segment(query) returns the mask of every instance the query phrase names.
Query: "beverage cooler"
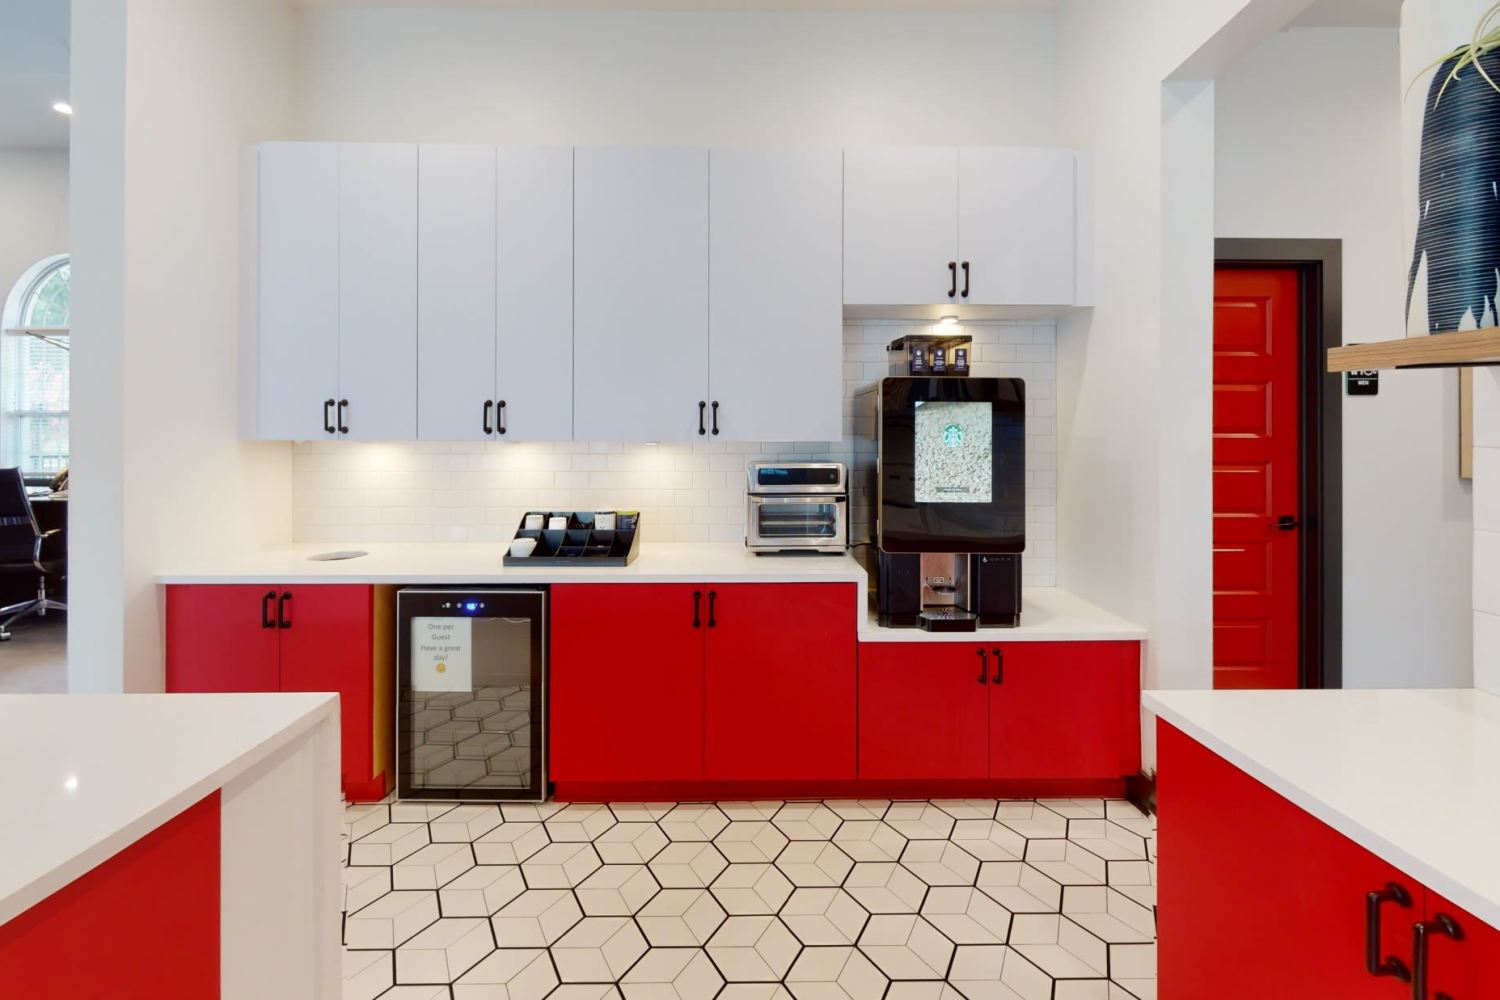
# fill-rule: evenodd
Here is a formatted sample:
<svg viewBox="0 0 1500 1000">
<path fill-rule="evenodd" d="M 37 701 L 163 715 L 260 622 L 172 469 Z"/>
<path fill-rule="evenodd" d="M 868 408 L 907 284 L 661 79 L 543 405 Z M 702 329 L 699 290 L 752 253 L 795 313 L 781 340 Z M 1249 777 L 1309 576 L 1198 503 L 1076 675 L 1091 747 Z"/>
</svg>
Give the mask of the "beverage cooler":
<svg viewBox="0 0 1500 1000">
<path fill-rule="evenodd" d="M 400 799 L 541 801 L 545 799 L 545 679 L 546 593 L 538 589 L 440 589 L 406 588 L 397 593 L 398 656 L 397 691 L 397 791 Z"/>
</svg>

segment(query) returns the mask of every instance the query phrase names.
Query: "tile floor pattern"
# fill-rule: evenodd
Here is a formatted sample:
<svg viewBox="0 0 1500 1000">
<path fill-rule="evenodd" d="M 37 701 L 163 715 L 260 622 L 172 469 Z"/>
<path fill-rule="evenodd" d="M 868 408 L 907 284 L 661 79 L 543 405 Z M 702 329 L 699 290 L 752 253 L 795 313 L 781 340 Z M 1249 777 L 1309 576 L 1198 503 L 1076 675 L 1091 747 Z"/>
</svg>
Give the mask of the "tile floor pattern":
<svg viewBox="0 0 1500 1000">
<path fill-rule="evenodd" d="M 1155 822 L 1124 801 L 1091 799 L 1064 800 L 824 801 L 627 804 L 459 805 L 392 802 L 350 806 L 345 810 L 344 927 L 344 1000 L 869 1000 L 1155 1000 Z"/>
</svg>

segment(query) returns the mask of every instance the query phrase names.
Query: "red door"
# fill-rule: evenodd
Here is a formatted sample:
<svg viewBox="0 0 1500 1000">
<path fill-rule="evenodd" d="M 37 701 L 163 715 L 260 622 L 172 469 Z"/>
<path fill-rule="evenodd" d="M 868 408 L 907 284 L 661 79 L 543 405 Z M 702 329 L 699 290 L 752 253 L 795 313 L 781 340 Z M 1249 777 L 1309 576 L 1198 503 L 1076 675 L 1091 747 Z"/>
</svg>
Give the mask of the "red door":
<svg viewBox="0 0 1500 1000">
<path fill-rule="evenodd" d="M 1364 967 L 1367 895 L 1395 882 L 1408 894 L 1409 907 L 1386 902 L 1381 908 L 1381 958 L 1396 957 L 1410 965 L 1412 926 L 1425 905 L 1423 887 L 1171 726 L 1158 721 L 1158 799 L 1160 868 L 1158 890 L 1158 995 L 1161 1000 L 1410 1000 L 1413 987 L 1393 976 L 1372 977 Z M 1454 1000 L 1476 1000 L 1494 993 L 1454 994 Z"/>
<path fill-rule="evenodd" d="M 853 779 L 856 775 L 856 662 L 855 605 L 859 589 L 851 584 L 711 585 L 705 666 L 705 777 L 723 780 Z"/>
<path fill-rule="evenodd" d="M 557 781 L 659 781 L 700 779 L 703 775 L 703 673 L 707 612 L 705 587 L 697 585 L 557 585 L 551 589 L 550 771 Z"/>
<path fill-rule="evenodd" d="M 988 654 L 981 658 L 980 647 L 966 643 L 878 643 L 859 644 L 859 776 L 864 779 L 913 778 L 985 778 L 989 770 Z"/>
<path fill-rule="evenodd" d="M 275 626 L 275 601 L 278 589 L 268 585 L 175 585 L 166 587 L 165 691 L 174 693 L 273 692 L 279 689 L 279 634 Z"/>
<path fill-rule="evenodd" d="M 1500 996 L 1500 931 L 1430 891 L 1426 895 L 1427 951 L 1429 965 L 1428 996 L 1436 998 L 1446 994 L 1454 1000 L 1478 1000 Z M 1444 917 L 1456 924 L 1462 937 L 1456 940 L 1436 929 L 1449 926 Z"/>
<path fill-rule="evenodd" d="M 1021 643 L 991 646 L 989 775 L 993 778 L 1115 778 L 1138 773 L 1140 762 L 1139 643 L 1127 642 Z"/>
<path fill-rule="evenodd" d="M 280 630 L 280 691 L 335 692 L 340 695 L 342 775 L 346 789 L 363 785 L 375 777 L 372 740 L 373 612 L 373 587 L 366 585 L 312 585 L 284 587 L 280 596 L 280 614 L 287 627 Z"/>
<path fill-rule="evenodd" d="M 1219 688 L 1296 688 L 1299 683 L 1299 631 L 1300 581 L 1297 521 L 1299 514 L 1299 282 L 1295 269 L 1219 267 L 1215 273 L 1213 447 L 1214 544 L 1214 687 Z"/>
</svg>

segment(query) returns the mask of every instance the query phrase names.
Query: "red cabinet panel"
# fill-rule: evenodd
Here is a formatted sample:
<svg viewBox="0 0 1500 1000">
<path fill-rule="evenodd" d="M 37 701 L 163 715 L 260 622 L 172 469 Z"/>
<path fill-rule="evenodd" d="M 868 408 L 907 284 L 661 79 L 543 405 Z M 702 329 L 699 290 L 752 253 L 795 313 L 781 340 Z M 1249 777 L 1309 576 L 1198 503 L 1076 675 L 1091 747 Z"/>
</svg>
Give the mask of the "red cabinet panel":
<svg viewBox="0 0 1500 1000">
<path fill-rule="evenodd" d="M 989 777 L 994 778 L 1056 779 L 1121 777 L 1139 772 L 1139 643 L 1129 642 L 1020 643 L 987 645 L 991 653 Z"/>
<path fill-rule="evenodd" d="M 289 627 L 280 631 L 280 691 L 335 692 L 340 696 L 342 775 L 345 786 L 368 782 L 374 777 L 372 733 L 372 613 L 373 587 L 358 585 L 317 585 L 285 588 L 281 593 L 281 612 Z"/>
<path fill-rule="evenodd" d="M 856 773 L 856 663 L 855 604 L 858 588 L 852 584 L 710 585 L 705 676 L 705 776 L 710 779 L 733 780 L 854 778 Z"/>
<path fill-rule="evenodd" d="M 1423 910 L 1424 890 L 1420 885 L 1166 723 L 1158 722 L 1158 803 L 1160 867 L 1158 898 L 1158 996 L 1163 1000 L 1265 1000 L 1400 1000 L 1411 997 L 1411 986 L 1393 977 L 1374 978 L 1365 970 L 1366 894 L 1394 882 L 1406 888 L 1413 903 L 1408 909 L 1391 904 L 1382 907 L 1382 955 L 1410 961 L 1412 924 Z M 1482 991 L 1454 995 L 1454 1000 L 1474 1000 L 1496 994 Z"/>
<path fill-rule="evenodd" d="M 867 779 L 962 779 L 987 777 L 989 765 L 989 723 L 988 682 L 980 683 L 981 671 L 988 665 L 980 656 L 980 646 L 963 643 L 881 643 L 862 643 L 859 648 L 859 775 Z"/>
<path fill-rule="evenodd" d="M 265 692 L 279 690 L 279 630 L 263 627 L 263 611 L 267 612 L 274 626 L 276 588 L 265 585 L 180 585 L 166 587 L 165 690 L 178 693 Z"/>
<path fill-rule="evenodd" d="M 1463 937 L 1456 940 L 1442 933 L 1428 932 L 1427 954 L 1429 965 L 1428 996 L 1436 998 L 1446 993 L 1453 1000 L 1486 1000 L 1500 995 L 1500 930 L 1486 924 L 1430 890 L 1426 895 L 1425 919 L 1431 924 L 1446 916 L 1456 924 Z"/>
<path fill-rule="evenodd" d="M 551 589 L 550 772 L 556 781 L 662 781 L 703 778 L 703 671 L 707 613 L 706 588 L 698 585 L 557 585 Z M 699 594 L 698 627 L 694 625 L 694 594 Z"/>
</svg>

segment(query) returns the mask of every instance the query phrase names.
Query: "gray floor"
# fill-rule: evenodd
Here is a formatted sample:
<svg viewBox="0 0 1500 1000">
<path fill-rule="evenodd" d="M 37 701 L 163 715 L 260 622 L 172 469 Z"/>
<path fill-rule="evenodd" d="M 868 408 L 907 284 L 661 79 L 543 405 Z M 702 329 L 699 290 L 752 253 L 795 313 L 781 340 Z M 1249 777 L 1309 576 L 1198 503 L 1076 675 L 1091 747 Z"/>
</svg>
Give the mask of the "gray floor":
<svg viewBox="0 0 1500 1000">
<path fill-rule="evenodd" d="M 45 618 L 29 617 L 12 625 L 12 639 L 0 643 L 0 693 L 62 693 L 67 691 L 66 614 L 51 611 Z"/>
</svg>

